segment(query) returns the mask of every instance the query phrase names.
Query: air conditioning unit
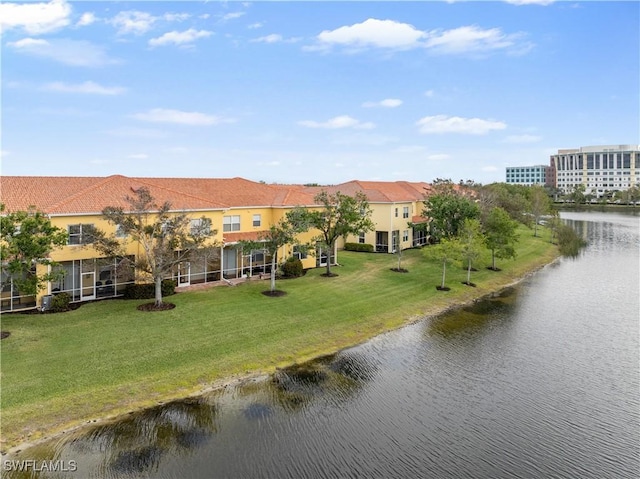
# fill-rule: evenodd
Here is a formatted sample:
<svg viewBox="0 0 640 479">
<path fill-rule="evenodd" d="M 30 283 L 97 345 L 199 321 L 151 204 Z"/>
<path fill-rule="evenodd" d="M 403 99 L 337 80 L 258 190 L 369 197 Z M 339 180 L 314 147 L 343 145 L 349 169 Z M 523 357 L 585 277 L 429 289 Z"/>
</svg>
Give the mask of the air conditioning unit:
<svg viewBox="0 0 640 479">
<path fill-rule="evenodd" d="M 42 297 L 42 298 L 40 311 L 43 312 L 51 310 L 53 297 L 52 295 L 46 295 Z"/>
</svg>

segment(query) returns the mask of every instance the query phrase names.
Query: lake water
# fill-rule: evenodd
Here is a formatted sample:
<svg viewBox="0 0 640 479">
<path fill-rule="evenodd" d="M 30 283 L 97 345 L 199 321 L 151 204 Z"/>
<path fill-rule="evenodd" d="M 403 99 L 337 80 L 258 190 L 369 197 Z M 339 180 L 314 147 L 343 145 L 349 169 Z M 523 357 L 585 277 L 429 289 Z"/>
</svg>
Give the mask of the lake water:
<svg viewBox="0 0 640 479">
<path fill-rule="evenodd" d="M 640 478 L 640 216 L 631 214 L 566 212 L 562 214 L 590 243 L 576 259 L 564 258 L 497 297 L 437 318 L 426 319 L 330 357 L 192 400 L 172 403 L 129 416 L 125 421 L 93 427 L 75 436 L 43 444 L 21 454 L 18 459 L 36 459 L 35 467 L 78 469 L 65 473 L 11 473 L 8 477 L 157 478 L 466 478 Z"/>
</svg>

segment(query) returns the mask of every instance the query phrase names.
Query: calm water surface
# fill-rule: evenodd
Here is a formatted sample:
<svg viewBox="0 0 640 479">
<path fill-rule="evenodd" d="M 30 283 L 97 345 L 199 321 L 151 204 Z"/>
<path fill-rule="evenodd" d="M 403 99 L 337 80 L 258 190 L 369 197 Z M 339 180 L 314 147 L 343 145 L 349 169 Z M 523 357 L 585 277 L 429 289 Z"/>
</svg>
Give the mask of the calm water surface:
<svg viewBox="0 0 640 479">
<path fill-rule="evenodd" d="M 78 471 L 64 474 L 14 474 L 10 477 L 155 478 L 302 478 L 347 477 L 414 478 L 640 478 L 640 367 L 639 322 L 640 216 L 611 213 L 570 213 L 562 214 L 590 243 L 576 259 L 563 259 L 496 298 L 444 316 L 419 322 L 338 354 L 278 373 L 275 377 L 227 388 L 197 400 L 177 402 L 136 414 L 118 423 L 99 426 L 74 437 L 39 446 L 22 454 L 19 459 L 76 461 Z"/>
</svg>

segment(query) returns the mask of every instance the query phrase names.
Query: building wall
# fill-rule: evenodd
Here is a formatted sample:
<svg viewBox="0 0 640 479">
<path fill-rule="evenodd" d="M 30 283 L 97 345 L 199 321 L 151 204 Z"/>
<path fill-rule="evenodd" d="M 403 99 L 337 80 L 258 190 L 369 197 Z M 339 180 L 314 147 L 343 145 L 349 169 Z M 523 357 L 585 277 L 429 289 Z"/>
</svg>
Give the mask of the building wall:
<svg viewBox="0 0 640 479">
<path fill-rule="evenodd" d="M 570 193 L 576 185 L 585 185 L 585 193 L 600 197 L 615 191 L 622 191 L 634 186 L 640 186 L 640 147 L 636 145 L 602 145 L 560 150 L 556 155 L 551 155 L 550 162 L 556 176 L 556 187 L 565 193 Z"/>
<path fill-rule="evenodd" d="M 539 184 L 543 185 L 547 184 L 551 184 L 551 173 L 548 166 L 544 165 L 535 165 L 531 166 L 524 166 L 506 167 L 506 183 L 513 184 L 529 185 Z"/>
<path fill-rule="evenodd" d="M 375 226 L 375 230 L 365 233 L 364 243 L 373 245 L 375 251 L 393 253 L 392 240 L 393 232 L 398 232 L 398 242 L 401 249 L 407 249 L 413 247 L 413 229 L 408 225 L 412 220 L 413 216 L 422 214 L 423 205 L 421 201 L 407 201 L 405 202 L 382 203 L 374 202 L 369 204 L 372 211 L 371 219 Z M 351 235 L 347 238 L 347 242 L 359 243 L 360 239 L 359 235 Z M 382 242 L 378 233 L 386 233 L 387 233 Z M 386 244 L 386 248 L 381 247 Z M 343 242 L 340 247 L 344 246 Z"/>
</svg>

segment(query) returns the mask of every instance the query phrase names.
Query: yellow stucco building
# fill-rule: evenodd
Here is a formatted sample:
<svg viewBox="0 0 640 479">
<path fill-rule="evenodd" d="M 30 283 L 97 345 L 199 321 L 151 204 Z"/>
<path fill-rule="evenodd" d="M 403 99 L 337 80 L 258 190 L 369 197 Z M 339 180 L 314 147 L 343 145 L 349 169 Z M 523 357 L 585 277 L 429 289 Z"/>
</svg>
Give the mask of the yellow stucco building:
<svg viewBox="0 0 640 479">
<path fill-rule="evenodd" d="M 422 222 L 422 202 L 430 187 L 427 183 L 354 181 L 329 187 L 307 187 L 300 185 L 269 185 L 240 178 L 222 179 L 198 178 L 135 178 L 116 175 L 107 177 L 0 177 L 0 200 L 8 212 L 26 210 L 32 207 L 46 214 L 54 225 L 68 233 L 67 245 L 52 252 L 50 257 L 64 273 L 59 281 L 49 283 L 36 297 L 21 294 L 7 277 L 3 277 L 1 311 L 13 311 L 41 306 L 43 296 L 67 291 L 74 302 L 87 301 L 120 296 L 129 284 L 141 279 L 138 272 L 118 266 L 122 258 L 105 258 L 92 247 L 90 231 L 94 228 L 118 236 L 118 229 L 106 221 L 100 212 L 108 206 L 129 207 L 125 197 L 132 197 L 139 188 L 148 188 L 157 205 L 169 201 L 174 212 L 189 214 L 195 227 L 204 217 L 212 228 L 208 243 L 215 246 L 208 253 L 177 264 L 170 277 L 181 287 L 202 283 L 225 281 L 267 273 L 270 269 L 271 259 L 264 250 L 242 251 L 239 242 L 245 240 L 258 240 L 261 234 L 296 207 L 317 208 L 313 197 L 323 189 L 350 195 L 360 191 L 368 197 L 376 230 L 345 240 L 375 245 L 376 252 L 389 252 L 425 244 L 428 238 L 423 230 L 411 227 L 410 223 Z M 296 244 L 284 246 L 278 253 L 279 262 L 294 255 L 301 259 L 304 269 L 323 266 L 329 260 L 335 261 L 336 253 L 330 254 L 319 246 L 310 255 L 297 245 L 309 244 L 319 232 L 311 230 L 299 235 Z M 139 257 L 141 246 L 125 237 L 121 237 L 129 257 Z M 38 266 L 40 274 L 46 266 Z"/>
</svg>

